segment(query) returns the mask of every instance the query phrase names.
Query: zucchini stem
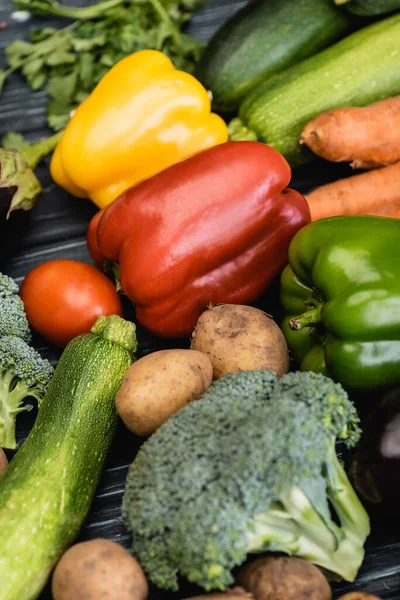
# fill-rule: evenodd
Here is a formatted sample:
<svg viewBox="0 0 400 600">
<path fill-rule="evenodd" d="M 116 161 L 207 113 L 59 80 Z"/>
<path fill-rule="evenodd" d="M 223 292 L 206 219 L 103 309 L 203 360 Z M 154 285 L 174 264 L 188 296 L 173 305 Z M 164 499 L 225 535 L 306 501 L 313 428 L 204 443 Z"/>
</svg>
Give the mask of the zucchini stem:
<svg viewBox="0 0 400 600">
<path fill-rule="evenodd" d="M 232 141 L 257 141 L 258 139 L 256 134 L 251 130 L 245 126 L 240 118 L 235 118 L 229 123 L 228 127 L 229 135 L 229 139 Z"/>
<path fill-rule="evenodd" d="M 114 342 L 130 352 L 134 352 L 137 350 L 136 327 L 134 323 L 127 321 L 116 315 L 99 317 L 91 329 L 92 334 L 97 335 L 111 342 Z"/>
</svg>

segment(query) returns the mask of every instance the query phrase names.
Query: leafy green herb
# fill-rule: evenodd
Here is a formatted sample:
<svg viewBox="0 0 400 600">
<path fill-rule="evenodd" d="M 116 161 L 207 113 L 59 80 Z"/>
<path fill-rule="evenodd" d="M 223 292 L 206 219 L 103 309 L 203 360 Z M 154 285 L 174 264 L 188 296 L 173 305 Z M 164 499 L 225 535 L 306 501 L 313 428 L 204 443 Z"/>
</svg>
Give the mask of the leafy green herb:
<svg viewBox="0 0 400 600">
<path fill-rule="evenodd" d="M 75 20 L 62 29 L 46 28 L 31 31 L 29 41 L 15 40 L 9 44 L 5 51 L 9 69 L 0 72 L 0 94 L 7 77 L 14 72 L 21 72 L 32 90 L 45 89 L 50 98 L 47 108 L 48 124 L 57 131 L 65 127 L 72 111 L 84 100 L 110 68 L 125 56 L 145 48 L 160 50 L 170 57 L 176 68 L 192 72 L 202 49 L 202 44 L 182 32 L 181 28 L 195 9 L 208 0 L 107 0 L 84 7 L 71 7 L 61 4 L 56 0 L 14 0 L 14 7 L 19 10 L 27 10 L 40 16 L 53 15 Z"/>
</svg>

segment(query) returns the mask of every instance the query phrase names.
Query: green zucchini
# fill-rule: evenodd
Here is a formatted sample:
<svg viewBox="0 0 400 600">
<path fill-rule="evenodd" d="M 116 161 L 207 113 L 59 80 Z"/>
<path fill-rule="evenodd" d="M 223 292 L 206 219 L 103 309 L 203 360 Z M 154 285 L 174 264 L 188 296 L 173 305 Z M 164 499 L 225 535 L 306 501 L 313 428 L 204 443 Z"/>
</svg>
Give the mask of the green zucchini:
<svg viewBox="0 0 400 600">
<path fill-rule="evenodd" d="M 336 5 L 342 5 L 350 12 L 357 15 L 366 16 L 373 16 L 390 13 L 391 12 L 400 10 L 400 0 L 334 0 Z"/>
<path fill-rule="evenodd" d="M 384 98 L 394 96 L 400 93 L 400 13 L 357 31 L 334 45 L 276 75 L 250 92 L 241 105 L 238 118 L 232 120 L 229 125 L 231 140 L 258 140 L 268 144 L 283 154 L 293 167 L 310 160 L 313 156 L 311 152 L 306 150 L 300 146 L 299 139 L 304 126 L 317 115 L 329 109 L 346 106 L 364 106 Z"/>
<path fill-rule="evenodd" d="M 236 13 L 212 38 L 199 62 L 195 75 L 213 95 L 213 109 L 224 112 L 236 110 L 247 93 L 266 78 L 319 51 L 346 34 L 350 27 L 350 20 L 343 12 L 335 8 L 331 0 L 263 0 L 251 3 Z"/>
<path fill-rule="evenodd" d="M 135 326 L 115 315 L 98 319 L 90 333 L 78 337 L 71 341 L 62 354 L 30 434 L 0 479 L 0 600 L 32 600 L 38 597 L 58 559 L 77 534 L 87 514 L 98 483 L 106 455 L 115 432 L 117 420 L 114 398 L 121 384 L 123 376 L 132 361 L 132 353 L 136 348 Z"/>
</svg>

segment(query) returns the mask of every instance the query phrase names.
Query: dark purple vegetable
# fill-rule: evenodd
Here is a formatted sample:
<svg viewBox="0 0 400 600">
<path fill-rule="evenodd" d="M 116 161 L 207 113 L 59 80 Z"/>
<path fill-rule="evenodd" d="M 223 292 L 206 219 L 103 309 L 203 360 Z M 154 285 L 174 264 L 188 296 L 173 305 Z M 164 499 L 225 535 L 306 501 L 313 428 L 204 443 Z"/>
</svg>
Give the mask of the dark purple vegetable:
<svg viewBox="0 0 400 600">
<path fill-rule="evenodd" d="M 11 213 L 9 219 L 7 219 L 3 211 L 3 206 L 7 204 L 1 200 L 1 191 L 0 189 L 0 271 L 4 270 L 9 259 L 13 254 L 21 246 L 22 236 L 29 226 L 31 219 L 31 211 L 17 210 Z"/>
<path fill-rule="evenodd" d="M 30 218 L 30 210 L 34 205 L 41 193 L 42 189 L 40 184 L 34 173 L 27 164 L 21 154 L 17 151 L 0 148 L 0 268 L 2 268 L 12 252 L 16 249 L 21 238 L 21 233 L 25 230 Z"/>
<path fill-rule="evenodd" d="M 3 137 L 0 153 L 0 266 L 4 264 L 9 255 L 17 248 L 21 235 L 28 223 L 30 210 L 34 207 L 42 191 L 42 187 L 34 172 L 35 167 L 54 149 L 63 132 L 57 133 L 51 137 L 32 144 L 28 143 L 19 133 L 10 132 Z"/>
<path fill-rule="evenodd" d="M 62 135 L 62 132 L 36 143 L 29 143 L 19 134 L 11 132 L 2 138 L 2 146 L 0 150 L 0 265 L 4 264 L 7 258 L 16 247 L 23 231 L 28 222 L 26 215 L 35 205 L 42 192 L 42 187 L 34 172 L 35 167 L 52 151 Z"/>
<path fill-rule="evenodd" d="M 352 460 L 350 474 L 354 484 L 360 494 L 368 501 L 372 503 L 385 503 L 385 510 L 394 511 L 397 515 L 400 501 L 400 387 L 386 394 L 383 399 L 367 421 L 360 444 Z"/>
</svg>

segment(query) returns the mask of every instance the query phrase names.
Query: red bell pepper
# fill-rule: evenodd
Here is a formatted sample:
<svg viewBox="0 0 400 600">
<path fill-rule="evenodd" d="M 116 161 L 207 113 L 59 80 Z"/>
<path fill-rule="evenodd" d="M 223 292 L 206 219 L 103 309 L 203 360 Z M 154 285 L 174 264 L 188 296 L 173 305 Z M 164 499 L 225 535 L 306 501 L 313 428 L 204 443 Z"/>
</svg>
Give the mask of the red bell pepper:
<svg viewBox="0 0 400 600">
<path fill-rule="evenodd" d="M 225 303 L 247 304 L 257 299 L 286 264 L 288 246 L 295 233 L 310 221 L 309 205 L 299 192 L 286 188 L 291 178 L 291 169 L 281 154 L 266 145 L 256 142 L 228 142 L 196 154 L 132 186 L 93 218 L 88 231 L 88 250 L 99 265 L 106 259 L 119 264 L 122 289 L 135 304 L 137 320 L 146 328 L 159 336 L 168 337 L 190 336 L 202 311 L 210 304 Z"/>
</svg>

